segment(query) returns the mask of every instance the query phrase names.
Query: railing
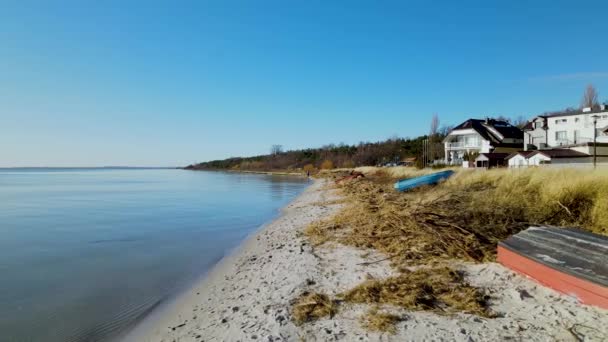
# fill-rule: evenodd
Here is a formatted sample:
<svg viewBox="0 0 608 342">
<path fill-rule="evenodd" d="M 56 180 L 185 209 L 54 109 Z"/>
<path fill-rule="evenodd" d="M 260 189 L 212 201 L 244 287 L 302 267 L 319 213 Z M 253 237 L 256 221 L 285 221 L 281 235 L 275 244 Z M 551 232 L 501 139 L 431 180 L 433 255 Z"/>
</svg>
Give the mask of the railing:
<svg viewBox="0 0 608 342">
<path fill-rule="evenodd" d="M 450 142 L 452 143 L 447 143 L 447 148 L 452 149 L 456 149 L 475 148 L 481 148 L 481 144 L 479 143 L 456 142 L 455 142 Z"/>
<path fill-rule="evenodd" d="M 456 165 L 461 166 L 463 163 L 463 159 L 459 158 L 454 158 L 456 159 L 452 159 L 449 163 L 449 165 Z"/>
<path fill-rule="evenodd" d="M 593 138 L 589 138 L 581 137 L 573 140 L 565 139 L 556 139 L 555 145 L 558 146 L 562 146 L 573 145 L 577 144 L 593 142 Z"/>
</svg>

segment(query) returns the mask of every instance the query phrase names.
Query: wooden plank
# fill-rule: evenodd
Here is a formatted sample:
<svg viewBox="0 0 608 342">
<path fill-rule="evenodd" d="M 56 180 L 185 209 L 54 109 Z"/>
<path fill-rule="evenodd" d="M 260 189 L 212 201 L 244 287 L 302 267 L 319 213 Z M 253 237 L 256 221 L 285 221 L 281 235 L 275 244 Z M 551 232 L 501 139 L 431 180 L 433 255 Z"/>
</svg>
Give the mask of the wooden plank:
<svg viewBox="0 0 608 342">
<path fill-rule="evenodd" d="M 500 243 L 498 247 L 498 262 L 518 272 L 526 275 L 545 285 L 565 294 L 575 297 L 582 303 L 597 306 L 608 309 L 608 238 L 573 228 L 543 227 L 531 227 L 525 231 L 519 233 Z"/>
<path fill-rule="evenodd" d="M 575 298 L 580 302 L 587 305 L 591 305 L 603 308 L 608 310 L 608 288 L 600 285 L 595 284 L 584 279 L 575 277 L 565 273 L 561 272 L 518 254 L 503 247 L 498 246 L 498 262 L 515 271 L 529 277 L 545 286 L 549 287 L 559 292 Z"/>
<path fill-rule="evenodd" d="M 500 243 L 499 246 L 510 250 L 540 263 L 544 265 L 577 277 L 584 278 L 591 282 L 608 287 L 608 237 L 602 236 L 577 229 L 545 226 L 543 227 L 532 227 L 515 235 Z"/>
</svg>

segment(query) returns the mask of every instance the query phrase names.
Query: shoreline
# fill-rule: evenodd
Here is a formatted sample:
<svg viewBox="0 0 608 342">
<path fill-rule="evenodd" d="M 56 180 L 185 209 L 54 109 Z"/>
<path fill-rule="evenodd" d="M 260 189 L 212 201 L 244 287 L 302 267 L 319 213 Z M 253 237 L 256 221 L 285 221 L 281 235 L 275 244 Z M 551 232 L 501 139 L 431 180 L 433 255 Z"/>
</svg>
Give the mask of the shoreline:
<svg viewBox="0 0 608 342">
<path fill-rule="evenodd" d="M 297 172 L 277 171 L 259 171 L 239 170 L 226 170 L 226 172 L 239 173 L 263 174 L 270 175 L 280 175 L 297 176 L 306 177 L 306 174 L 301 172 Z"/>
<path fill-rule="evenodd" d="M 390 341 L 452 340 L 459 341 L 514 340 L 541 341 L 551 340 L 576 341 L 573 330 L 591 326 L 596 328 L 582 332 L 591 342 L 608 336 L 608 311 L 578 303 L 576 299 L 556 292 L 510 270 L 495 262 L 473 263 L 454 261 L 451 265 L 463 273 L 468 283 L 482 290 L 488 296 L 490 309 L 497 314 L 493 319 L 460 312 L 450 315 L 429 311 L 414 311 L 383 304 L 378 309 L 399 317 L 394 334 L 378 331 L 370 331 L 362 326 L 361 319 L 374 306 L 366 304 L 341 304 L 335 316 L 323 318 L 297 326 L 291 319 L 292 302 L 305 292 L 327 294 L 331 299 L 369 279 L 384 279 L 398 274 L 384 255 L 372 249 L 359 248 L 333 243 L 312 247 L 302 232 L 310 223 L 327 218 L 341 210 L 340 197 L 330 186 L 331 182 L 325 179 L 314 179 L 314 183 L 283 209 L 281 215 L 273 221 L 262 226 L 222 260 L 204 277 L 165 308 L 161 308 L 124 337 L 122 341 L 168 342 L 177 341 Z"/>
<path fill-rule="evenodd" d="M 218 172 L 237 173 L 254 174 L 277 175 L 294 176 L 307 177 L 306 173 L 302 172 L 275 171 L 266 171 L 244 170 L 222 169 L 203 169 L 183 168 L 179 168 L 187 171 L 201 171 Z"/>
<path fill-rule="evenodd" d="M 327 180 L 313 179 L 313 183 L 283 209 L 279 217 L 260 227 L 217 263 L 210 271 L 203 275 L 189 288 L 178 294 L 164 306 L 144 318 L 129 331 L 116 340 L 123 341 L 183 341 L 218 340 L 249 340 L 259 336 L 267 341 L 275 337 L 279 340 L 292 339 L 298 336 L 296 327 L 290 322 L 288 313 L 293 293 L 306 282 L 307 276 L 293 272 L 294 267 L 308 273 L 317 266 L 317 261 L 311 249 L 297 233 L 314 221 L 337 212 L 338 205 L 322 205 L 331 195 L 326 188 Z M 275 313 L 274 326 L 265 329 L 271 312 Z M 247 322 L 250 328 L 241 329 L 239 322 Z M 286 278 L 277 272 L 281 270 L 290 273 Z M 274 309 L 269 309 L 267 303 L 273 303 Z"/>
</svg>

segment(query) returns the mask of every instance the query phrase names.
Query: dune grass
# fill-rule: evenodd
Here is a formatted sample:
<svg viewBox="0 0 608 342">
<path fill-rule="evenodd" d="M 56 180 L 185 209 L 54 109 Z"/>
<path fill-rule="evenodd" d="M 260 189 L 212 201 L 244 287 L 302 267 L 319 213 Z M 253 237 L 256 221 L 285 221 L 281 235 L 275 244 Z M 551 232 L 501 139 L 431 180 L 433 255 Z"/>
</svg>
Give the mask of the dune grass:
<svg viewBox="0 0 608 342">
<path fill-rule="evenodd" d="M 295 324 L 299 325 L 325 317 L 333 317 L 337 311 L 337 306 L 334 300 L 330 299 L 327 295 L 318 293 L 304 292 L 296 299 L 292 305 L 291 317 Z"/>
<path fill-rule="evenodd" d="M 608 234 L 608 171 L 561 169 L 492 170 L 488 171 L 462 170 L 440 186 L 421 188 L 409 193 L 398 193 L 392 189 L 392 184 L 397 178 L 390 174 L 390 169 L 366 169 L 368 177 L 340 184 L 346 199 L 345 206 L 336 216 L 324 221 L 316 222 L 304 231 L 315 245 L 332 240 L 348 245 L 365 248 L 374 248 L 390 256 L 396 265 L 426 263 L 433 259 L 458 259 L 472 261 L 495 260 L 496 243 L 532 225 L 539 224 L 578 227 L 600 234 Z M 426 171 L 406 170 L 398 174 L 419 175 Z"/>
<path fill-rule="evenodd" d="M 366 249 L 374 249 L 384 253 L 399 273 L 395 276 L 384 279 L 370 279 L 338 296 L 342 301 L 376 306 L 387 305 L 413 310 L 427 310 L 442 314 L 464 312 L 486 317 L 493 317 L 487 306 L 488 299 L 482 291 L 469 285 L 461 274 L 450 266 L 455 261 L 483 262 L 496 260 L 496 243 L 530 226 L 541 224 L 582 228 L 600 234 L 608 235 L 608 170 L 562 169 L 545 168 L 514 170 L 503 169 L 486 171 L 472 170 L 459 170 L 447 181 L 437 186 L 420 188 L 406 193 L 396 192 L 392 187 L 395 180 L 428 174 L 434 171 L 409 168 L 356 168 L 367 176 L 336 185 L 344 196 L 344 206 L 336 216 L 310 225 L 304 232 L 314 246 L 330 241 Z M 363 326 L 372 331 L 393 331 L 397 319 L 372 310 L 361 318 Z M 339 171 L 325 174 L 326 177 L 339 179 L 343 175 Z"/>
<path fill-rule="evenodd" d="M 367 175 L 371 175 L 372 176 L 381 174 L 390 178 L 395 179 L 407 178 L 419 176 L 431 173 L 437 170 L 419 169 L 412 167 L 407 167 L 403 166 L 391 167 L 386 168 L 378 167 L 365 166 L 356 168 L 355 171 L 361 172 Z"/>
</svg>

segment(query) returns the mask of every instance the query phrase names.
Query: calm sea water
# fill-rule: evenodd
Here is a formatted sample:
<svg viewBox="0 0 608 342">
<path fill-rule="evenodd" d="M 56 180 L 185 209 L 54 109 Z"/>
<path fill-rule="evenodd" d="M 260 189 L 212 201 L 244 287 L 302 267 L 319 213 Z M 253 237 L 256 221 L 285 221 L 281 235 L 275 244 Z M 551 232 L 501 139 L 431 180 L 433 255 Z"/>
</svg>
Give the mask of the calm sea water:
<svg viewBox="0 0 608 342">
<path fill-rule="evenodd" d="M 170 170 L 44 169 L 0 170 L 0 341 L 93 341 L 106 339 L 124 330 L 171 295 L 205 272 L 256 228 L 279 214 L 279 209 L 290 201 L 306 187 L 307 180 L 293 177 Z"/>
</svg>

